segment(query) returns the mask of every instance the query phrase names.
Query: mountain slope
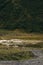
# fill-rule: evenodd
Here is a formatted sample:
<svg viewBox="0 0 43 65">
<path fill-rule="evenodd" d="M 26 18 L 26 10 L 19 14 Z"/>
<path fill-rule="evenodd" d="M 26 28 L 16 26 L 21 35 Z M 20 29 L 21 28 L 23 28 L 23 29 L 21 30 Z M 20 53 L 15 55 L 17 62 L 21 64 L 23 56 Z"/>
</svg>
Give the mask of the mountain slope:
<svg viewBox="0 0 43 65">
<path fill-rule="evenodd" d="M 43 32 L 43 1 L 39 0 L 33 1 L 35 0 L 0 0 L 0 28 L 3 29 L 11 29 L 9 30 L 16 29 L 23 29 L 28 32 Z"/>
</svg>

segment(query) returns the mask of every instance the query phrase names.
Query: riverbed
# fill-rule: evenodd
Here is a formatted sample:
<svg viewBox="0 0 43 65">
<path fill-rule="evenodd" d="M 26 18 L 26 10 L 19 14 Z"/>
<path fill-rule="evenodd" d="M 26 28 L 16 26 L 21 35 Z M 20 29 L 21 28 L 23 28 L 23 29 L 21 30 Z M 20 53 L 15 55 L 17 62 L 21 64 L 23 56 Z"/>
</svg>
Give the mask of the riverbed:
<svg viewBox="0 0 43 65">
<path fill-rule="evenodd" d="M 7 61 L 3 60 L 5 61 L 0 61 L 0 65 L 43 65 L 43 56 L 42 49 L 35 49 L 34 48 L 29 51 L 33 51 L 31 52 L 36 56 L 38 56 L 33 59 L 34 58 L 31 59 L 25 60 L 19 61 L 21 60 L 15 61 Z M 7 46 L 13 43 L 17 44 L 15 43 L 20 44 L 21 44 L 25 42 L 27 43 L 28 42 L 32 44 L 35 44 L 39 42 L 43 42 L 43 41 L 39 40 L 24 40 L 16 39 L 13 39 L 9 40 L 0 40 L 0 43 L 7 45 Z"/>
</svg>

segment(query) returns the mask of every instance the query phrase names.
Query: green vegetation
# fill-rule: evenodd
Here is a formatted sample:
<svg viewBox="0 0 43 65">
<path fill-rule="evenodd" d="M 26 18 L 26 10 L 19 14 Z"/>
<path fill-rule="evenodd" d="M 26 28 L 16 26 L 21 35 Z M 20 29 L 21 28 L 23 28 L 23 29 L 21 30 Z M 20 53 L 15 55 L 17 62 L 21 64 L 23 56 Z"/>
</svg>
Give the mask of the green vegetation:
<svg viewBox="0 0 43 65">
<path fill-rule="evenodd" d="M 40 43 L 33 44 L 29 43 L 31 44 L 25 44 L 24 47 L 35 48 L 43 48 L 43 42 L 38 42 Z"/>
<path fill-rule="evenodd" d="M 8 47 L 4 45 L 0 45 L 0 60 L 24 60 L 29 59 L 37 57 L 30 51 L 23 50 L 23 48 L 17 47 L 19 48 L 13 47 L 15 48 L 11 47 Z M 25 47 L 24 49 L 26 49 Z M 29 49 L 28 48 L 28 50 L 29 50 Z"/>
<path fill-rule="evenodd" d="M 43 34 L 37 33 L 26 33 L 26 32 L 22 30 L 22 31 L 17 29 L 15 30 L 10 30 L 0 29 L 0 39 L 26 39 L 30 40 L 28 39 L 33 40 L 31 39 L 36 40 L 43 40 Z"/>
<path fill-rule="evenodd" d="M 38 56 L 36 56 L 32 53 L 33 52 L 29 50 L 34 49 L 36 48 L 37 50 L 37 48 L 40 49 L 42 48 L 43 51 L 43 42 L 39 42 L 41 43 L 34 44 L 30 44 L 26 43 L 22 45 L 19 44 L 18 47 L 12 46 L 8 46 L 1 44 L 0 45 L 0 60 L 24 60 L 31 59 L 36 57 Z"/>
<path fill-rule="evenodd" d="M 39 0 L 34 1 L 36 0 L 0 0 L 0 39 L 5 39 L 3 40 L 8 39 L 27 39 L 30 40 L 28 39 L 32 40 L 30 39 L 35 40 L 43 40 L 43 1 Z M 26 49 L 24 50 L 25 49 L 20 49 L 22 48 L 20 44 L 18 48 L 13 47 L 9 47 L 5 45 L 0 44 L 0 60 L 22 60 L 32 58 L 34 57 L 34 54 L 30 51 L 24 51 L 28 48 L 43 48 L 43 43 L 40 43 L 36 44 L 26 44 L 22 46 Z"/>
<path fill-rule="evenodd" d="M 31 32 L 35 32 L 36 34 L 36 32 L 43 33 L 43 1 L 39 0 L 34 1 L 36 0 L 0 0 L 0 29 L 4 29 L 13 30 L 18 29 L 22 29 L 26 32 L 33 33 Z M 2 4 L 3 4 L 3 5 L 2 6 Z"/>
</svg>

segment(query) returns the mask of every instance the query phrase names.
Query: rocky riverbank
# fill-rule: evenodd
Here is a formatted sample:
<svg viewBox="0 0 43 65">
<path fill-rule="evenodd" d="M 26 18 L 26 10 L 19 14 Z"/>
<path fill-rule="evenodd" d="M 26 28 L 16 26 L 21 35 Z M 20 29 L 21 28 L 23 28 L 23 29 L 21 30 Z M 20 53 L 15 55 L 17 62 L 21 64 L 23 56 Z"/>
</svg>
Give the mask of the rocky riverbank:
<svg viewBox="0 0 43 65">
<path fill-rule="evenodd" d="M 40 42 L 43 42 L 42 40 L 28 40 L 16 39 L 12 39 L 8 40 L 0 40 L 0 44 L 7 45 L 7 46 L 15 44 L 15 45 L 20 44 L 28 43 L 29 44 L 36 44 Z"/>
</svg>

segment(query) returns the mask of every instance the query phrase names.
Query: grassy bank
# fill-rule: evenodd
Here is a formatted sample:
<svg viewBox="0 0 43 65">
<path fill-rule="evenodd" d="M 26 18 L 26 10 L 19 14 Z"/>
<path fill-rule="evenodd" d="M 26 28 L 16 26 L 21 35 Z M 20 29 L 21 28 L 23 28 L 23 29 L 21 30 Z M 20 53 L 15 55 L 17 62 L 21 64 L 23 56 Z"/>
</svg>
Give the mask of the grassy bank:
<svg viewBox="0 0 43 65">
<path fill-rule="evenodd" d="M 43 42 L 39 42 L 35 44 L 25 44 L 24 47 L 35 48 L 43 48 Z"/>
<path fill-rule="evenodd" d="M 0 60 L 23 60 L 33 58 L 36 56 L 30 51 L 28 50 L 31 48 L 43 48 L 43 43 L 33 44 L 26 44 L 28 43 L 24 44 L 21 46 L 22 45 L 17 45 L 20 47 L 15 47 L 9 46 L 11 47 L 4 45 L 0 44 Z M 35 33 L 27 33 L 23 31 L 16 30 L 10 31 L 12 30 L 8 31 L 10 30 L 0 30 L 0 39 L 26 39 L 30 40 L 28 39 L 33 40 L 43 40 L 43 34 Z"/>
<path fill-rule="evenodd" d="M 17 30 L 0 30 L 0 39 L 29 39 L 33 40 L 31 39 L 36 40 L 43 40 L 43 34 L 37 33 L 26 33 L 25 31 Z"/>
<path fill-rule="evenodd" d="M 41 42 L 42 43 L 32 44 L 27 44 L 27 42 L 24 46 L 24 44 L 22 45 L 18 45 L 18 47 L 11 46 L 7 46 L 2 44 L 0 44 L 0 60 L 24 60 L 31 59 L 37 57 L 32 53 L 33 52 L 29 50 L 34 49 L 39 49 L 43 48 L 43 43 Z"/>
<path fill-rule="evenodd" d="M 24 60 L 34 58 L 36 56 L 30 51 L 26 51 L 26 48 L 16 47 L 18 48 L 14 47 L 8 47 L 4 45 L 0 45 L 0 60 Z M 29 49 L 28 48 L 28 50 L 29 50 Z"/>
</svg>

